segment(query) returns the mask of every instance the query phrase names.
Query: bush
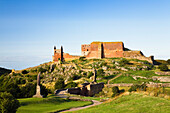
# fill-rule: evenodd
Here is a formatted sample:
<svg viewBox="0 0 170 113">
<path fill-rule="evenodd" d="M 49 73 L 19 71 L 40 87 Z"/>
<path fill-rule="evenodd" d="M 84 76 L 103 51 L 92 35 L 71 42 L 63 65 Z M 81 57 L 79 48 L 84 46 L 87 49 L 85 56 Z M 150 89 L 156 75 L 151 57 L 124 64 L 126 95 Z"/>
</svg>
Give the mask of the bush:
<svg viewBox="0 0 170 113">
<path fill-rule="evenodd" d="M 48 93 L 49 92 L 47 88 L 41 84 L 40 85 L 41 91 L 41 95 L 44 95 L 42 96 L 47 97 Z"/>
<path fill-rule="evenodd" d="M 75 82 L 71 82 L 67 84 L 65 88 L 70 88 L 77 87 L 77 84 Z"/>
<path fill-rule="evenodd" d="M 87 57 L 80 57 L 79 60 L 81 61 L 85 61 L 85 58 Z"/>
<path fill-rule="evenodd" d="M 31 83 L 27 83 L 25 86 L 21 87 L 21 95 L 20 93 L 22 99 L 23 98 L 28 98 L 33 96 L 34 94 L 35 96 L 36 90 L 36 84 Z"/>
<path fill-rule="evenodd" d="M 4 92 L 0 92 L 0 113 L 16 113 L 17 110 L 20 105 L 18 100 L 13 97 L 10 93 Z"/>
<path fill-rule="evenodd" d="M 18 85 L 19 84 L 14 83 L 16 82 L 10 81 L 6 81 L 3 85 L 3 87 L 2 85 L 0 90 L 3 92 L 5 92 L 5 91 L 11 94 L 16 98 L 19 98 L 20 96 L 20 89 Z"/>
<path fill-rule="evenodd" d="M 102 76 L 103 77 L 105 73 L 103 69 L 99 69 L 97 72 L 97 76 Z"/>
<path fill-rule="evenodd" d="M 64 79 L 62 78 L 58 78 L 57 82 L 55 84 L 55 89 L 63 89 L 65 86 Z"/>
<path fill-rule="evenodd" d="M 39 72 L 37 73 L 41 72 L 42 73 L 47 71 L 47 70 L 41 67 L 39 67 L 37 71 Z"/>
<path fill-rule="evenodd" d="M 128 60 L 123 58 L 124 59 L 120 60 L 120 64 L 122 65 L 129 64 L 129 61 Z"/>
<path fill-rule="evenodd" d="M 25 74 L 30 73 L 28 71 L 24 70 L 23 69 L 22 74 Z"/>
<path fill-rule="evenodd" d="M 73 75 L 72 80 L 77 80 L 81 78 L 81 76 L 77 75 Z"/>
<path fill-rule="evenodd" d="M 93 77 L 93 72 L 91 71 L 90 70 L 87 74 L 87 76 L 89 79 L 92 75 Z"/>
<path fill-rule="evenodd" d="M 147 86 L 145 85 L 147 84 L 143 84 L 141 85 L 132 85 L 131 87 L 128 91 L 130 92 L 139 90 L 144 91 L 146 91 Z"/>
<path fill-rule="evenodd" d="M 163 64 L 159 65 L 158 68 L 162 71 L 168 71 L 169 70 L 167 65 Z"/>
<path fill-rule="evenodd" d="M 25 98 L 34 97 L 32 96 L 36 94 L 36 83 L 28 83 L 23 87 L 21 87 L 21 95 L 20 93 L 21 97 L 21 98 Z M 41 96 L 42 94 L 45 98 L 48 94 L 48 91 L 45 86 L 44 86 L 40 84 L 41 92 Z"/>
<path fill-rule="evenodd" d="M 98 93 L 100 94 L 95 94 L 95 96 L 100 97 L 113 97 L 119 95 L 120 91 L 118 87 L 116 86 L 115 86 L 111 88 L 109 87 L 104 87 L 101 92 Z"/>
<path fill-rule="evenodd" d="M 120 92 L 118 86 L 114 86 L 113 88 L 112 86 L 112 90 L 113 94 L 112 97 L 113 97 L 119 94 Z"/>
</svg>

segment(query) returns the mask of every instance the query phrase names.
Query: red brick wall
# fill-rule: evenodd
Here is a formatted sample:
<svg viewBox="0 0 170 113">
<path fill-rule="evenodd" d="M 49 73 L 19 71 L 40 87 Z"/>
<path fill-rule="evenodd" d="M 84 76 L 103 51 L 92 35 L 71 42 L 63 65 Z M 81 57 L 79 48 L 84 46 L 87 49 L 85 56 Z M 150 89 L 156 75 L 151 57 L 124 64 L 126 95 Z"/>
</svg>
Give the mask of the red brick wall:
<svg viewBox="0 0 170 113">
<path fill-rule="evenodd" d="M 61 59 L 61 53 L 54 53 L 53 60 L 54 61 L 58 61 L 58 59 Z"/>
<path fill-rule="evenodd" d="M 123 57 L 123 48 L 124 50 L 123 42 L 92 42 L 90 45 L 91 48 L 88 50 L 91 50 L 90 53 L 85 57 L 90 58 L 97 58 L 102 57 L 97 53 L 100 53 L 98 49 L 101 45 L 102 43 L 103 45 L 103 47 L 104 51 L 103 49 L 104 54 L 103 52 L 104 56 L 102 56 L 106 58 L 117 57 Z M 87 51 L 84 49 L 82 49 L 82 51 Z M 85 45 L 82 45 L 83 48 Z"/>
<path fill-rule="evenodd" d="M 81 51 L 91 51 L 91 47 L 90 44 L 85 44 L 81 45 Z"/>
</svg>

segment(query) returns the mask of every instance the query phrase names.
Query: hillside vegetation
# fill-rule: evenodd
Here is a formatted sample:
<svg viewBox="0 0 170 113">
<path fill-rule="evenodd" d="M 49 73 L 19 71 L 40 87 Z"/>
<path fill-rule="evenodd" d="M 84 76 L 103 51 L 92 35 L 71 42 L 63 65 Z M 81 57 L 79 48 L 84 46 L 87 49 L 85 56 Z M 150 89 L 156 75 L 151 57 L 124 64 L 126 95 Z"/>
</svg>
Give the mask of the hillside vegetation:
<svg viewBox="0 0 170 113">
<path fill-rule="evenodd" d="M 80 59 L 62 62 L 55 62 L 57 63 L 51 62 L 45 63 L 38 66 L 29 68 L 11 73 L 7 75 L 2 75 L 0 78 L 0 84 L 3 88 L 3 85 L 8 84 L 8 82 L 11 82 L 16 83 L 21 87 L 30 82 L 35 83 L 37 78 L 38 73 L 41 72 L 41 82 L 49 91 L 53 92 L 55 89 L 55 83 L 58 79 L 59 78 L 63 78 L 64 80 L 64 87 L 67 88 L 74 86 L 74 87 L 80 84 L 85 82 L 89 82 L 93 81 L 93 77 L 94 69 L 98 70 L 97 71 L 97 82 L 104 82 L 105 84 L 124 83 L 142 84 L 143 82 L 151 84 L 156 83 L 170 83 L 169 77 L 170 77 L 169 75 L 158 75 L 154 73 L 157 72 L 161 72 L 157 65 L 155 66 L 146 61 L 139 60 L 135 59 L 115 58 L 99 59 L 87 59 L 83 57 L 80 57 Z M 72 84 L 71 82 L 77 83 L 73 85 Z M 165 80 L 164 77 L 168 77 Z"/>
</svg>

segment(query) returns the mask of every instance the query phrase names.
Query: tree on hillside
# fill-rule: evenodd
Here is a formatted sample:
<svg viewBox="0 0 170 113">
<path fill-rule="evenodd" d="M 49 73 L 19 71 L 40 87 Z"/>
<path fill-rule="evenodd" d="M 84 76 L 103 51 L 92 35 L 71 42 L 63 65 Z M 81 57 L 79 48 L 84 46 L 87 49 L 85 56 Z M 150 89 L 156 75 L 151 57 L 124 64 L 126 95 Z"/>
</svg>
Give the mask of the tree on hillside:
<svg viewBox="0 0 170 113">
<path fill-rule="evenodd" d="M 0 113 L 16 113 L 17 110 L 20 105 L 18 100 L 13 97 L 10 93 L 4 92 L 0 92 Z"/>
<path fill-rule="evenodd" d="M 4 84 L 1 86 L 0 91 L 5 92 L 5 91 L 11 94 L 16 98 L 19 98 L 20 96 L 20 89 L 17 83 L 16 83 L 12 81 L 7 81 L 2 83 Z"/>
<path fill-rule="evenodd" d="M 62 78 L 58 78 L 58 79 L 55 84 L 55 89 L 63 89 L 65 86 L 64 79 Z"/>
</svg>

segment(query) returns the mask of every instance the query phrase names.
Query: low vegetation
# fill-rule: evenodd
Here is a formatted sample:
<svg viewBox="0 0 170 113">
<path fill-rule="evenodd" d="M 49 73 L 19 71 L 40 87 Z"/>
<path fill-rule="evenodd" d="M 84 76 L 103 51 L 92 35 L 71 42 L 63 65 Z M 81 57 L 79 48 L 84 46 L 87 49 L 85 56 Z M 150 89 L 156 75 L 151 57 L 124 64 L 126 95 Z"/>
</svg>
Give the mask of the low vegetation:
<svg viewBox="0 0 170 113">
<path fill-rule="evenodd" d="M 37 76 L 40 71 L 41 73 L 41 91 L 42 95 L 46 96 L 50 93 L 54 92 L 55 89 L 64 89 L 74 87 L 76 87 L 85 82 L 93 82 L 94 68 L 97 72 L 97 82 L 103 82 L 106 84 L 116 84 L 114 83 L 121 84 L 121 83 L 128 84 L 134 84 L 133 86 L 128 88 L 124 90 L 117 87 L 105 87 L 102 92 L 96 95 L 97 97 L 108 98 L 112 98 L 124 92 L 125 90 L 130 92 L 139 91 L 146 91 L 150 93 L 154 92 L 153 96 L 157 96 L 166 94 L 166 95 L 170 94 L 170 90 L 165 87 L 160 88 L 156 87 L 152 89 L 145 86 L 144 83 L 148 84 L 152 84 L 161 83 L 161 84 L 170 83 L 169 81 L 162 81 L 154 77 L 169 77 L 170 75 L 158 75 L 154 72 L 168 72 L 170 64 L 169 63 L 170 60 L 165 61 L 161 60 L 157 61 L 158 66 L 153 65 L 147 61 L 145 61 L 134 59 L 117 58 L 97 59 L 87 59 L 84 57 L 79 57 L 81 58 L 69 61 L 55 63 L 51 62 L 42 64 L 38 66 L 22 70 L 16 71 L 11 72 L 11 70 L 7 70 L 7 74 L 3 68 L 3 73 L 0 73 L 0 92 L 3 93 L 5 92 L 11 94 L 15 98 L 26 98 L 24 99 L 18 99 L 21 103 L 21 107 L 19 109 L 18 113 L 22 112 L 26 113 L 26 112 L 51 112 L 66 109 L 73 107 L 89 104 L 89 102 L 73 101 L 65 99 L 60 99 L 54 96 L 43 99 L 39 99 L 31 98 L 35 93 Z M 120 103 L 117 101 L 110 103 L 116 106 L 114 108 L 111 104 L 110 107 L 118 110 L 121 109 L 120 111 L 124 112 L 121 107 L 124 106 L 121 102 L 132 102 L 123 97 L 121 97 L 128 101 L 123 101 L 120 99 Z M 143 100 L 142 95 L 132 95 L 128 97 L 136 100 L 133 102 L 137 102 L 136 99 L 138 96 L 140 98 L 139 103 L 144 104 L 141 100 Z M 141 112 L 145 112 L 149 108 L 143 108 L 145 109 Z M 104 109 L 99 110 L 99 112 L 103 112 Z M 129 106 L 130 110 L 134 107 Z M 162 112 L 164 108 L 160 107 Z M 92 108 L 90 112 L 94 112 Z M 147 97 L 148 99 L 153 98 L 151 97 Z M 143 109 L 138 106 L 135 106 L 141 109 Z M 109 107 L 109 106 L 105 108 L 111 109 Z M 129 107 L 125 108 L 126 111 Z M 29 111 L 29 109 L 33 110 L 34 111 Z M 154 104 L 151 102 L 152 106 Z M 120 107 L 117 106 L 118 103 Z M 136 108 L 134 109 L 138 112 Z M 37 107 L 39 108 L 37 111 Z M 107 111 L 109 112 L 113 110 Z"/>
</svg>

